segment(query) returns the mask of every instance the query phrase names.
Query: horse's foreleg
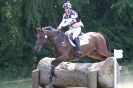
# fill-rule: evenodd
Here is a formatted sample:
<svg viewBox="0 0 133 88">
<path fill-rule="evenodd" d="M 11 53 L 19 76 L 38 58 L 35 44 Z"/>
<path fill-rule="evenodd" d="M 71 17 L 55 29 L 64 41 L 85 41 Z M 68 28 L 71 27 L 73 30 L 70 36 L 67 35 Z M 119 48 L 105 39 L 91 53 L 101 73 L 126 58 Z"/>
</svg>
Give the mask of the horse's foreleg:
<svg viewBox="0 0 133 88">
<path fill-rule="evenodd" d="M 52 88 L 53 84 L 53 77 L 57 78 L 55 77 L 57 77 L 55 73 L 55 67 L 57 66 L 62 62 L 67 60 L 68 59 L 64 56 L 61 56 L 59 57 L 54 60 L 52 60 L 51 65 L 50 73 L 49 82 L 49 86 L 51 86 Z"/>
<path fill-rule="evenodd" d="M 51 81 L 54 76 L 56 79 L 55 68 L 55 67 L 59 65 L 61 62 L 69 60 L 68 59 L 68 58 L 64 56 L 61 56 L 59 57 L 54 60 L 52 60 L 51 64 L 51 68 L 50 73 L 51 71 L 50 75 L 51 73 L 50 80 L 51 78 Z"/>
</svg>

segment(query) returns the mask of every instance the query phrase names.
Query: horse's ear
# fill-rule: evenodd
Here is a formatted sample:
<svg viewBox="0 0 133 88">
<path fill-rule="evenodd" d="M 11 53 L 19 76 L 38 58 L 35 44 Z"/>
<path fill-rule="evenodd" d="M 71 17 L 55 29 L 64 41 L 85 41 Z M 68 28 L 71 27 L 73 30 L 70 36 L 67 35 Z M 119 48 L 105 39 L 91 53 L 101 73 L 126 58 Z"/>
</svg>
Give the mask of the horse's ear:
<svg viewBox="0 0 133 88">
<path fill-rule="evenodd" d="M 51 30 L 56 31 L 55 28 L 54 28 L 51 26 L 49 26 L 50 31 Z"/>
<path fill-rule="evenodd" d="M 56 29 L 54 28 L 51 29 L 54 31 L 56 31 Z"/>
<path fill-rule="evenodd" d="M 51 25 L 50 27 L 51 31 L 53 29 Z"/>
<path fill-rule="evenodd" d="M 36 27 L 37 32 L 42 31 L 42 28 Z"/>
</svg>

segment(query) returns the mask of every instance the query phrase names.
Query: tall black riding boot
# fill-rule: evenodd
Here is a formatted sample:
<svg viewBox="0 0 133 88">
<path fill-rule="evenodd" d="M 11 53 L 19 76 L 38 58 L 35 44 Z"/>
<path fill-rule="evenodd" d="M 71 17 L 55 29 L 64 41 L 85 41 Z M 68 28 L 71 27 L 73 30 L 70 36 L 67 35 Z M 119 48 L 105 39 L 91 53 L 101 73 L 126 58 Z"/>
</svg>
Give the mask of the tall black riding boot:
<svg viewBox="0 0 133 88">
<path fill-rule="evenodd" d="M 76 44 L 76 51 L 78 54 L 82 54 L 80 47 L 80 42 L 78 37 L 74 39 L 74 43 Z"/>
</svg>

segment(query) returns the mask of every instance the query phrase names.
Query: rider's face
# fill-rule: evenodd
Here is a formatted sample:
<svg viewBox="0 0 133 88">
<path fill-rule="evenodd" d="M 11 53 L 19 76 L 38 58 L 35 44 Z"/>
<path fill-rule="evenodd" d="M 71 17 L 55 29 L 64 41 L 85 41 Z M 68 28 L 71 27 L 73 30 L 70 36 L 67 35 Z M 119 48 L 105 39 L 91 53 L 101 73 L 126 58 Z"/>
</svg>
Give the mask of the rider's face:
<svg viewBox="0 0 133 88">
<path fill-rule="evenodd" d="M 70 9 L 68 8 L 66 8 L 64 9 L 66 13 L 69 13 L 70 11 Z"/>
</svg>

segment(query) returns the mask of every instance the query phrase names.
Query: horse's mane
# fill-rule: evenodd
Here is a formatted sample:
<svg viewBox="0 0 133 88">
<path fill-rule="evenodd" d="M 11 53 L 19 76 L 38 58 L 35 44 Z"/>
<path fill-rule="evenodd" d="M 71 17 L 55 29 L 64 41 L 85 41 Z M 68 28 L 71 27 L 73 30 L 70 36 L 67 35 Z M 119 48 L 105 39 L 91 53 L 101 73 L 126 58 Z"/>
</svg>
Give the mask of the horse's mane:
<svg viewBox="0 0 133 88">
<path fill-rule="evenodd" d="M 47 30 L 58 31 L 56 29 L 51 26 L 45 26 L 47 27 L 42 27 L 42 30 Z"/>
</svg>

